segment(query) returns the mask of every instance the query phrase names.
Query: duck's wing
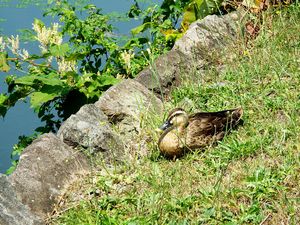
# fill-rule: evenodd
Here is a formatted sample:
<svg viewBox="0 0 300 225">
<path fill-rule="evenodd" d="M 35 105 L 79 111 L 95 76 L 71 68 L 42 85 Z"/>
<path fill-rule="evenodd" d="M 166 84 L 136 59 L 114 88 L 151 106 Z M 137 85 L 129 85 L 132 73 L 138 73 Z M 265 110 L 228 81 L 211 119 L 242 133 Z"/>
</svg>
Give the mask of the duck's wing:
<svg viewBox="0 0 300 225">
<path fill-rule="evenodd" d="M 208 136 L 217 135 L 222 132 L 230 130 L 232 128 L 237 125 L 243 113 L 243 112 L 242 108 L 236 108 L 238 109 L 225 110 L 217 112 L 201 112 L 190 115 L 189 117 L 188 132 L 193 136 Z"/>
</svg>

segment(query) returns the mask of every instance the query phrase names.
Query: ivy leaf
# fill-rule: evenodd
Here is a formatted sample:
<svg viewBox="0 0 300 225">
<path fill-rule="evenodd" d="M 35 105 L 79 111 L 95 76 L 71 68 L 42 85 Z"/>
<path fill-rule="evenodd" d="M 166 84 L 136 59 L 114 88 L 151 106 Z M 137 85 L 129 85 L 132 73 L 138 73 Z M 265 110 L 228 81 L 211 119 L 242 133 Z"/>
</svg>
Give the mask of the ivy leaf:
<svg viewBox="0 0 300 225">
<path fill-rule="evenodd" d="M 11 69 L 10 68 L 8 64 L 7 63 L 7 53 L 5 52 L 0 52 L 0 71 L 7 72 Z"/>
<path fill-rule="evenodd" d="M 69 45 L 67 44 L 69 43 L 65 43 L 61 45 L 53 45 L 50 47 L 50 51 L 51 55 L 55 56 L 56 57 L 62 56 L 61 57 L 66 55 L 66 54 L 70 49 Z"/>
</svg>

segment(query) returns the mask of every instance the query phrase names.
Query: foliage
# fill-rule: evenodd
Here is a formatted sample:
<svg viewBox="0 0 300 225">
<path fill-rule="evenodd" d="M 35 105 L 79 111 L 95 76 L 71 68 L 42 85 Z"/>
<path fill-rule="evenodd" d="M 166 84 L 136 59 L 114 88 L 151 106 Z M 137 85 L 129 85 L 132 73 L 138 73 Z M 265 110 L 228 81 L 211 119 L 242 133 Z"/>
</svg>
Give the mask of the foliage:
<svg viewBox="0 0 300 225">
<path fill-rule="evenodd" d="M 128 14 L 129 17 L 132 18 L 140 16 L 143 20 L 143 23 L 139 26 L 135 28 L 131 31 L 134 35 L 138 34 L 147 30 L 150 30 L 151 35 L 157 40 L 161 40 L 161 44 L 165 45 L 166 41 L 169 48 L 173 46 L 175 40 L 182 36 L 182 33 L 178 30 L 180 27 L 180 20 L 182 16 L 184 9 L 189 3 L 192 0 L 173 1 L 175 0 L 164 0 L 160 7 L 156 6 L 150 7 L 143 11 L 139 5 L 137 0 L 135 0 L 135 4 L 131 8 Z"/>
<path fill-rule="evenodd" d="M 187 30 L 189 25 L 193 22 L 198 19 L 201 19 L 208 15 L 212 14 L 220 10 L 221 3 L 225 0 L 193 0 L 189 2 L 189 4 L 185 7 L 184 11 L 182 23 L 182 28 L 183 30 Z"/>
<path fill-rule="evenodd" d="M 30 136 L 25 136 L 23 135 L 19 137 L 19 142 L 13 146 L 13 150 L 11 154 L 12 161 L 12 165 L 11 166 L 6 172 L 7 175 L 11 174 L 15 169 L 17 165 L 18 161 L 18 157 L 24 149 L 26 147 L 31 144 L 33 140 L 34 140 L 38 137 L 38 133 L 36 133 Z"/>
<path fill-rule="evenodd" d="M 112 37 L 113 28 L 109 22 L 109 17 L 102 14 L 101 10 L 90 4 L 78 10 L 66 1 L 52 1 L 45 13 L 59 19 L 61 25 L 54 23 L 48 27 L 40 20 L 35 19 L 32 30 L 26 30 L 26 36 L 39 44 L 40 54 L 31 54 L 25 49 L 20 48 L 20 40 L 18 35 L 7 38 L 0 36 L 0 70 L 8 74 L 5 80 L 9 91 L 0 94 L 0 114 L 3 118 L 8 110 L 18 102 L 30 100 L 30 104 L 40 119 L 47 124 L 36 129 L 37 133 L 53 132 L 58 129 L 62 121 L 74 113 L 84 104 L 96 101 L 103 91 L 119 81 L 121 77 L 132 77 L 141 70 L 145 63 L 139 63 L 141 58 L 145 62 L 145 55 L 141 50 L 148 40 L 142 37 L 130 39 L 124 46 L 117 46 L 116 39 Z M 21 136 L 18 149 L 24 147 Z M 20 71 L 16 74 L 11 74 L 11 72 Z"/>
<path fill-rule="evenodd" d="M 58 19 L 60 23 L 53 23 L 48 27 L 41 20 L 35 19 L 31 30 L 24 30 L 27 39 L 39 44 L 40 54 L 31 54 L 25 49 L 21 49 L 19 36 L 0 37 L 0 70 L 8 74 L 5 80 L 9 91 L 0 94 L 0 114 L 3 118 L 9 109 L 19 101 L 30 101 L 31 106 L 45 125 L 36 129 L 37 133 L 54 132 L 59 128 L 61 122 L 77 111 L 83 104 L 95 102 L 104 90 L 115 84 L 121 79 L 133 77 L 140 71 L 149 64 L 149 57 L 154 57 L 171 48 L 172 44 L 166 44 L 164 36 L 161 32 L 162 28 L 169 27 L 169 21 L 176 23 L 178 19 L 179 11 L 174 18 L 175 8 L 163 15 L 167 22 L 161 24 L 159 19 L 161 15 L 157 13 L 152 17 L 148 16 L 154 8 L 149 8 L 144 11 L 140 9 L 138 13 L 131 10 L 129 14 L 129 18 L 140 16 L 146 21 L 155 25 L 132 34 L 134 35 L 126 40 L 118 40 L 108 16 L 103 14 L 100 9 L 91 4 L 76 8 L 67 1 L 60 1 L 50 1 L 44 15 Z M 24 147 L 22 137 L 20 137 L 20 148 Z"/>
<path fill-rule="evenodd" d="M 151 54 L 158 54 L 167 49 L 159 35 L 158 23 L 151 31 L 153 35 L 150 39 L 144 36 L 133 37 L 126 41 L 124 45 L 120 46 L 113 34 L 113 28 L 109 23 L 109 18 L 93 5 L 88 5 L 78 11 L 66 1 L 52 1 L 44 15 L 57 16 L 61 24 L 54 23 L 49 28 L 41 21 L 36 18 L 33 24 L 33 30 L 27 31 L 27 35 L 39 42 L 40 55 L 30 55 L 28 51 L 19 47 L 19 37 L 1 38 L 0 69 L 4 72 L 9 72 L 12 67 L 26 74 L 25 76 L 8 75 L 6 81 L 8 88 L 8 92 L 1 95 L 1 116 L 5 116 L 8 109 L 14 106 L 16 102 L 29 97 L 31 105 L 42 120 L 45 120 L 50 130 L 54 131 L 60 124 L 60 120 L 54 121 L 53 108 L 58 112 L 58 116 L 63 119 L 67 118 L 71 112 L 75 112 L 78 108 L 71 110 L 63 106 L 68 101 L 74 101 L 76 106 L 97 100 L 103 91 L 118 81 L 120 77 L 133 77 L 148 63 L 149 51 L 143 51 L 151 40 L 153 48 Z M 151 21 L 156 18 L 146 18 Z M 79 98 L 81 102 L 76 105 Z"/>
</svg>

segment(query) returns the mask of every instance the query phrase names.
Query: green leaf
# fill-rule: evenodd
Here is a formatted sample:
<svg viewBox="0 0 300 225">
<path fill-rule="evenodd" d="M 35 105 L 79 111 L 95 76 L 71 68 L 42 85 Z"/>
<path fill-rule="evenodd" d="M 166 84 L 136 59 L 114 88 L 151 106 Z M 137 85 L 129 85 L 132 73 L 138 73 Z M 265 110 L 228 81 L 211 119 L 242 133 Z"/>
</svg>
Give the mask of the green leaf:
<svg viewBox="0 0 300 225">
<path fill-rule="evenodd" d="M 16 79 L 15 82 L 17 84 L 21 84 L 28 85 L 30 86 L 34 84 L 34 79 L 35 81 L 37 76 L 35 75 L 30 75 L 28 76 L 24 76 Z"/>
<path fill-rule="evenodd" d="M 45 27 L 45 26 L 44 22 L 36 18 L 34 18 L 34 23 L 33 21 L 34 24 L 39 26 L 41 28 Z"/>
<path fill-rule="evenodd" d="M 33 54 L 29 56 L 28 60 L 30 60 L 41 59 L 46 58 L 51 56 L 51 54 L 47 52 L 47 53 L 42 54 L 44 55 L 39 55 Z"/>
<path fill-rule="evenodd" d="M 0 94 L 0 116 L 4 117 L 7 111 L 7 106 L 5 104 L 6 99 L 7 101 L 7 96 L 3 94 Z"/>
<path fill-rule="evenodd" d="M 52 45 L 50 48 L 50 52 L 53 56 L 57 57 L 61 56 L 65 56 L 66 54 L 70 49 L 70 48 L 68 44 L 69 43 L 65 43 L 61 45 Z"/>
<path fill-rule="evenodd" d="M 16 168 L 18 163 L 18 160 L 14 160 L 13 159 L 12 164 L 9 168 L 10 169 L 6 169 L 8 170 L 5 172 L 6 175 L 10 175 Z"/>
<path fill-rule="evenodd" d="M 70 88 L 66 86 L 62 86 L 56 85 L 55 86 L 49 85 L 45 85 L 40 89 L 42 90 L 34 92 L 30 95 L 30 99 L 31 107 L 36 111 L 38 111 L 42 104 L 43 104 L 54 99 L 54 98 L 63 96 L 64 95 L 68 92 Z"/>
<path fill-rule="evenodd" d="M 21 41 L 32 41 L 36 39 L 36 35 L 32 29 L 20 29 L 18 30 L 21 34 Z"/>
<path fill-rule="evenodd" d="M 27 85 L 31 86 L 37 83 L 38 81 L 42 83 L 43 84 L 47 85 L 51 85 L 55 86 L 56 85 L 61 86 L 65 84 L 57 77 L 53 77 L 58 75 L 52 73 L 52 74 L 47 75 L 50 77 L 44 77 L 37 75 L 30 75 L 21 77 L 16 79 L 15 82 L 16 84 L 20 84 Z"/>
<path fill-rule="evenodd" d="M 7 72 L 11 69 L 10 68 L 8 64 L 7 63 L 7 53 L 5 52 L 0 52 L 0 71 Z"/>
<path fill-rule="evenodd" d="M 101 75 L 99 78 L 99 86 L 108 86 L 113 85 L 118 83 L 119 81 L 118 79 L 112 76 L 108 75 Z"/>
<path fill-rule="evenodd" d="M 31 94 L 30 99 L 31 107 L 36 111 L 40 108 L 42 104 L 54 99 L 54 98 L 58 96 L 58 93 L 47 93 L 39 92 L 35 92 Z"/>
<path fill-rule="evenodd" d="M 189 25 L 190 24 L 195 21 L 195 20 L 204 18 L 205 16 L 210 15 L 218 10 L 221 4 L 224 0 L 193 0 L 186 8 L 184 14 L 183 13 L 183 18 L 182 25 L 184 29 L 187 29 Z"/>
<path fill-rule="evenodd" d="M 2 105 L 5 101 L 7 98 L 7 96 L 3 94 L 0 94 L 0 105 Z"/>
<path fill-rule="evenodd" d="M 141 25 L 132 29 L 131 32 L 133 35 L 136 35 L 146 30 L 151 27 L 152 22 L 151 24 L 151 22 L 148 22 L 144 23 Z"/>
</svg>

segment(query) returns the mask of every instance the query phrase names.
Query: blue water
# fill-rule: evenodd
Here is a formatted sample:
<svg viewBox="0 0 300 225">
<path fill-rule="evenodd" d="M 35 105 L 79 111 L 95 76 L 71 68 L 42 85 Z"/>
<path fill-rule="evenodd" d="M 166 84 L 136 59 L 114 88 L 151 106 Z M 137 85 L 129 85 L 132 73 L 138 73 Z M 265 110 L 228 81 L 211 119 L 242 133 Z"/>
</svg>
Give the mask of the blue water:
<svg viewBox="0 0 300 225">
<path fill-rule="evenodd" d="M 43 125 L 30 107 L 28 103 L 20 102 L 16 104 L 16 106 L 10 109 L 4 119 L 0 119 L 0 173 L 4 173 L 11 165 L 10 155 L 14 144 L 18 142 L 18 137 L 21 135 L 31 135 L 38 126 Z M 0 7 L 0 19 L 5 19 L 5 21 L 0 23 L 0 34 L 5 36 L 16 35 L 19 29 L 31 29 L 34 17 L 40 19 L 47 24 L 54 22 L 51 17 L 43 17 L 43 6 L 29 5 L 21 8 L 17 5 L 21 2 L 17 0 L 9 1 L 6 7 Z M 90 2 L 103 9 L 102 13 L 111 13 L 113 12 L 124 13 L 128 11 L 133 3 L 133 0 L 95 0 Z M 140 24 L 140 21 L 131 20 L 129 21 L 114 22 L 113 24 L 117 29 L 117 33 L 124 35 L 130 35 L 130 29 L 131 29 Z M 4 82 L 5 74 L 0 72 L 0 93 L 6 92 L 6 86 Z M 30 53 L 37 51 L 37 46 L 30 43 L 25 44 L 21 46 L 29 51 Z M 155 3 L 162 2 L 162 0 L 149 1 L 154 4 Z M 16 74 L 16 71 L 11 70 L 9 74 Z M 0 0 L 0 6 L 2 2 L 6 2 Z"/>
</svg>

